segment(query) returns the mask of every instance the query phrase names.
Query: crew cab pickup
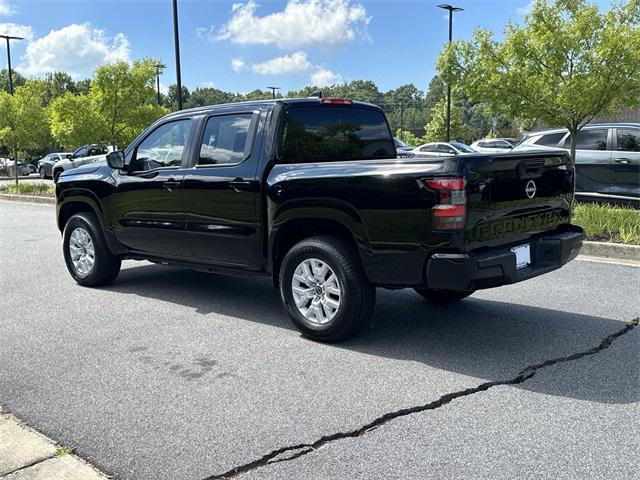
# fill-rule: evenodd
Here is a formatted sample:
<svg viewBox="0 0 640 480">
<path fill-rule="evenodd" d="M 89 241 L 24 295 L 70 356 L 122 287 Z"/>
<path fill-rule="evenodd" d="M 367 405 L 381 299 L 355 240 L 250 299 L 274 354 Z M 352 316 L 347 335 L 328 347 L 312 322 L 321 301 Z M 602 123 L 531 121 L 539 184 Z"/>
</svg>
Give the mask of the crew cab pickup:
<svg viewBox="0 0 640 480">
<path fill-rule="evenodd" d="M 376 287 L 411 288 L 429 301 L 456 301 L 471 295 L 474 291 L 522 281 L 557 269 L 577 256 L 583 241 L 582 229 L 571 224 L 571 208 L 574 197 L 574 169 L 565 151 L 533 152 L 397 159 L 393 138 L 383 111 L 374 105 L 342 99 L 312 97 L 211 106 L 172 113 L 155 122 L 124 151 L 108 153 L 106 160 L 64 172 L 56 185 L 58 227 L 63 234 L 63 254 L 70 274 L 80 285 L 97 286 L 112 282 L 117 276 L 123 259 L 137 259 L 219 273 L 247 273 L 271 276 L 290 317 L 304 335 L 322 341 L 338 341 L 353 335 L 366 324 L 373 311 Z"/>
</svg>

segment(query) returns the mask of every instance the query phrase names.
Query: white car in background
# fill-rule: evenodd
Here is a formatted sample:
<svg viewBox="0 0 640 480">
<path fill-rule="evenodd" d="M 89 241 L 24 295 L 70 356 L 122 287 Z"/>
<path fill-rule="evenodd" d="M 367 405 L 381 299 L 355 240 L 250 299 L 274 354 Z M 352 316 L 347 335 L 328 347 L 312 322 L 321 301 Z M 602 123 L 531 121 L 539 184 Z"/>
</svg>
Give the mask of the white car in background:
<svg viewBox="0 0 640 480">
<path fill-rule="evenodd" d="M 422 145 L 412 150 L 411 153 L 417 156 L 428 156 L 430 157 L 462 155 L 477 153 L 477 152 L 467 145 L 463 143 L 454 141 L 455 142 L 433 142 Z"/>
<path fill-rule="evenodd" d="M 486 153 L 503 153 L 511 151 L 515 146 L 517 144 L 517 140 L 513 139 L 501 138 L 494 138 L 490 139 L 485 139 L 479 140 L 471 144 L 471 148 L 479 152 Z"/>
<path fill-rule="evenodd" d="M 77 149 L 71 154 L 68 157 L 58 161 L 52 166 L 52 178 L 56 184 L 63 171 L 69 170 L 84 165 L 106 159 L 106 154 L 116 150 L 115 146 L 100 144 L 92 144 L 83 146 Z"/>
</svg>

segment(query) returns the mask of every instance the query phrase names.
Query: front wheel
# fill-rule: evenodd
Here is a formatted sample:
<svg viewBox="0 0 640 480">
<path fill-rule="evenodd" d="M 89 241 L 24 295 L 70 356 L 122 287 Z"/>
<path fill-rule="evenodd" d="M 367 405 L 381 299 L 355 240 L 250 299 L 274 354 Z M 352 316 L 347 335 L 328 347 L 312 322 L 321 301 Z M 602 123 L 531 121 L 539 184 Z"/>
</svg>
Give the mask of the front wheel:
<svg viewBox="0 0 640 480">
<path fill-rule="evenodd" d="M 298 329 L 307 337 L 324 342 L 335 342 L 344 340 L 353 335 L 366 325 L 372 313 L 375 301 L 375 288 L 368 282 L 356 250 L 350 243 L 340 238 L 328 236 L 321 236 L 306 239 L 293 246 L 283 259 L 280 274 L 280 283 L 281 297 L 289 315 Z"/>
<path fill-rule="evenodd" d="M 46 174 L 44 170 L 44 168 L 40 168 L 39 170 L 39 174 L 42 179 L 45 179 L 46 178 Z"/>
<path fill-rule="evenodd" d="M 415 288 L 414 290 L 420 295 L 424 298 L 430 301 L 435 302 L 451 302 L 461 300 L 473 294 L 475 290 L 467 291 L 457 291 L 439 290 L 424 288 Z"/>
<path fill-rule="evenodd" d="M 57 183 L 62 173 L 62 170 L 57 170 L 53 172 L 53 176 L 52 177 L 54 181 L 54 183 Z"/>
<path fill-rule="evenodd" d="M 77 283 L 84 286 L 94 287 L 109 284 L 117 277 L 121 266 L 121 259 L 110 252 L 106 244 L 98 219 L 94 213 L 83 212 L 74 215 L 70 218 L 65 227 L 63 237 L 63 250 L 65 260 L 68 270 Z"/>
</svg>

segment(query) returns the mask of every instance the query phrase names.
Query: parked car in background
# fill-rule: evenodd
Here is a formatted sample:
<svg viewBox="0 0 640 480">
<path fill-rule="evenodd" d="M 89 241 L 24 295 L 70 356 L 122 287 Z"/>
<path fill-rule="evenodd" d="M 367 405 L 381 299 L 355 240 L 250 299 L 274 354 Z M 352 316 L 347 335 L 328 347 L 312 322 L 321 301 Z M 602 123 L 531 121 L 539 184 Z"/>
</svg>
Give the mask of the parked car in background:
<svg viewBox="0 0 640 480">
<path fill-rule="evenodd" d="M 416 156 L 412 152 L 413 148 L 405 143 L 401 140 L 394 136 L 394 144 L 396 148 L 397 156 L 399 158 L 408 158 Z"/>
<path fill-rule="evenodd" d="M 54 164 L 61 160 L 69 157 L 73 155 L 72 153 L 59 152 L 57 153 L 51 153 L 47 155 L 41 159 L 37 162 L 37 171 L 41 178 L 52 178 L 53 174 L 52 170 Z"/>
<path fill-rule="evenodd" d="M 606 124 L 591 124 L 584 127 L 577 135 L 576 154 L 576 194 L 579 198 L 640 204 L 640 123 L 608 123 Z M 559 148 L 569 152 L 571 145 L 571 137 L 565 128 L 526 133 L 522 141 L 514 150 Z"/>
<path fill-rule="evenodd" d="M 490 139 L 483 139 L 472 143 L 470 147 L 476 151 L 483 153 L 500 153 L 507 152 L 513 149 L 516 143 L 509 141 L 514 139 L 496 138 Z"/>
<path fill-rule="evenodd" d="M 112 146 L 101 144 L 93 144 L 83 146 L 75 150 L 68 158 L 64 158 L 55 163 L 52 169 L 52 177 L 56 183 L 63 171 L 68 170 L 104 159 L 106 154 L 116 149 Z"/>
<path fill-rule="evenodd" d="M 4 176 L 15 176 L 15 163 L 13 160 L 6 158 L 0 158 L 0 170 Z M 30 175 L 31 171 L 28 164 L 19 161 L 17 165 L 18 171 L 19 176 L 26 176 Z"/>
<path fill-rule="evenodd" d="M 455 142 L 434 142 L 425 144 L 415 148 L 411 152 L 417 156 L 442 156 L 463 155 L 477 153 L 477 152 L 467 145 L 463 143 L 453 141 Z"/>
</svg>

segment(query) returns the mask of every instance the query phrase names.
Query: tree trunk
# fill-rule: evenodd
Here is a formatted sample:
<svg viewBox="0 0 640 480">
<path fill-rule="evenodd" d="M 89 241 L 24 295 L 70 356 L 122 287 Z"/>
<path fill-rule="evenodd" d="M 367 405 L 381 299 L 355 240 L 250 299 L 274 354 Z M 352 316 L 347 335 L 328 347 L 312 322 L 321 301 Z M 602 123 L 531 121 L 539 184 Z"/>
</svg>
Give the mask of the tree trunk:
<svg viewBox="0 0 640 480">
<path fill-rule="evenodd" d="M 14 166 L 15 177 L 15 181 L 16 187 L 19 183 L 19 181 L 18 176 L 19 178 L 18 169 L 18 163 L 17 148 L 14 144 L 13 148 Z"/>
</svg>

